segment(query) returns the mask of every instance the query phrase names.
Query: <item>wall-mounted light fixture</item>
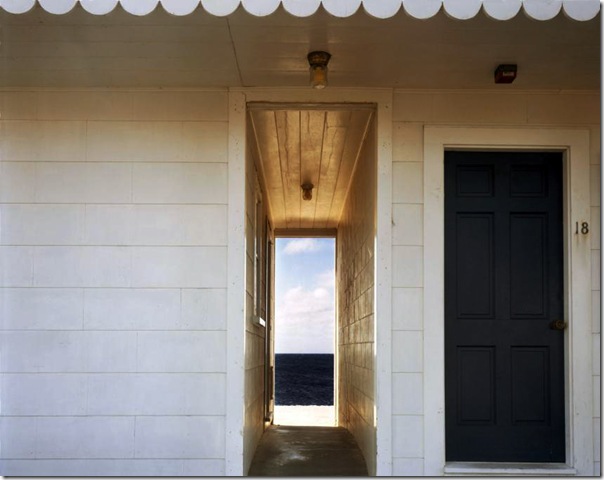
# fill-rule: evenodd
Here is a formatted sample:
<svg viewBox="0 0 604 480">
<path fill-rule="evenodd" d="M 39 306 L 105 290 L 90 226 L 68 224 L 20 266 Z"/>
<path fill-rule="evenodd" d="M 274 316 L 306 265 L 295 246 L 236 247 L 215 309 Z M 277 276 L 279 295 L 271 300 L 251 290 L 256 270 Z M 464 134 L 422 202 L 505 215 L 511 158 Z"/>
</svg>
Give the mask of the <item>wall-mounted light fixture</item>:
<svg viewBox="0 0 604 480">
<path fill-rule="evenodd" d="M 303 200 L 310 201 L 312 198 L 312 191 L 314 187 L 314 186 L 311 182 L 307 182 L 301 185 L 301 186 L 303 193 Z"/>
<path fill-rule="evenodd" d="M 331 57 L 329 53 L 322 51 L 312 51 L 307 56 L 308 62 L 310 66 L 310 86 L 316 89 L 324 89 L 327 85 L 328 63 Z"/>
<path fill-rule="evenodd" d="M 515 79 L 517 74 L 517 64 L 501 64 L 495 69 L 494 75 L 495 83 L 500 84 L 512 83 Z"/>
</svg>

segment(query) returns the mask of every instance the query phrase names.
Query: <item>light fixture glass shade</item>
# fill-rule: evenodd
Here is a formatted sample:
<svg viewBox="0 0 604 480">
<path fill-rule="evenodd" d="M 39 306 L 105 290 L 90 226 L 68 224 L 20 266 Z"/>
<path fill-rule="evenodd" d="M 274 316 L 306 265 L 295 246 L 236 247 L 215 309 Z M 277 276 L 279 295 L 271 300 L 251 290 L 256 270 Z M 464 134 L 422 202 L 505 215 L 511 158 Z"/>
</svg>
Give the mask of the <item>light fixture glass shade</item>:
<svg viewBox="0 0 604 480">
<path fill-rule="evenodd" d="M 324 89 L 327 85 L 327 76 L 328 70 L 327 66 L 331 56 L 328 52 L 320 51 L 313 51 L 308 54 L 307 58 L 310 68 L 310 87 L 317 89 Z"/>
<path fill-rule="evenodd" d="M 310 67 L 310 87 L 317 89 L 324 89 L 327 85 L 327 78 L 328 66 L 314 65 Z"/>
<path fill-rule="evenodd" d="M 307 182 L 301 185 L 301 187 L 303 192 L 302 196 L 303 200 L 308 201 L 312 200 L 312 191 L 314 187 L 315 186 L 311 183 Z"/>
</svg>

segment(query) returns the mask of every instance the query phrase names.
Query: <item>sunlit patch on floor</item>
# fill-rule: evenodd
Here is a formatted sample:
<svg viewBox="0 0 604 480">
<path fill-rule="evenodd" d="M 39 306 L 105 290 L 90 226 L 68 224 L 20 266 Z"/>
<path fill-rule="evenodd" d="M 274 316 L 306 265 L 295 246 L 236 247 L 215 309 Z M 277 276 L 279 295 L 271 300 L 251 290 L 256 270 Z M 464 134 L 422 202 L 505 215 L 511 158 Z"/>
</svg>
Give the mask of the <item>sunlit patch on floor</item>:
<svg viewBox="0 0 604 480">
<path fill-rule="evenodd" d="M 329 426 L 335 426 L 335 410 L 333 405 L 329 406 L 280 406 L 276 405 L 274 409 L 274 425 L 296 425 Z"/>
</svg>

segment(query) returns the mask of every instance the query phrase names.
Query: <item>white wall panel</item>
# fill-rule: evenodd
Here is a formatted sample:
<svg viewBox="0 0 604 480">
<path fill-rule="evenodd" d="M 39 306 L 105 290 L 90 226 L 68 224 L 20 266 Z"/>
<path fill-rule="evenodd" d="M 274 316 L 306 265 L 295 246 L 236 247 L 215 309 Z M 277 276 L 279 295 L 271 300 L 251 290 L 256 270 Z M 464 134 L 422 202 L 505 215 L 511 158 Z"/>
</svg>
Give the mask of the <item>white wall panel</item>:
<svg viewBox="0 0 604 480">
<path fill-rule="evenodd" d="M 134 221 L 135 216 L 134 212 L 135 206 L 127 205 L 85 205 L 85 212 L 84 243 L 87 245 L 131 245 L 133 237 Z"/>
<path fill-rule="evenodd" d="M 86 411 L 86 376 L 75 374 L 3 374 L 1 386 L 2 396 L 2 407 L 3 415 L 25 416 L 48 415 L 84 415 Z"/>
<path fill-rule="evenodd" d="M 30 476 L 74 477 L 105 476 L 124 477 L 129 476 L 147 477 L 208 476 L 212 477 L 225 475 L 224 460 L 220 459 L 114 459 L 107 460 L 103 459 L 58 459 L 39 459 L 35 460 L 3 460 L 3 471 L 6 476 Z"/>
<path fill-rule="evenodd" d="M 126 247 L 35 247 L 35 264 L 34 285 L 42 287 L 126 287 L 131 285 L 131 250 Z"/>
<path fill-rule="evenodd" d="M 226 337 L 224 332 L 216 331 L 206 332 L 138 332 L 137 361 L 138 371 L 144 372 L 226 372 Z"/>
<path fill-rule="evenodd" d="M 148 477 L 163 476 L 174 477 L 183 474 L 183 460 L 177 459 L 142 460 L 138 459 L 112 459 L 108 460 L 90 459 L 58 459 L 38 459 L 34 460 L 3 460 L 3 471 L 6 476 L 42 476 L 65 477 L 110 476 L 122 477 L 127 476 L 139 476 Z"/>
<path fill-rule="evenodd" d="M 200 417 L 192 416 L 164 417 L 145 416 L 137 418 L 136 427 L 136 458 L 220 458 L 224 456 L 225 442 L 225 425 L 223 416 L 216 416 Z"/>
<path fill-rule="evenodd" d="M 84 215 L 84 205 L 42 205 L 18 204 L 8 205 L 0 205 L 0 242 L 4 245 L 80 245 L 83 239 Z"/>
<path fill-rule="evenodd" d="M 180 291 L 182 296 L 181 311 L 181 328 L 193 330 L 226 330 L 226 309 L 227 311 L 226 289 L 184 289 Z"/>
<path fill-rule="evenodd" d="M 394 162 L 392 167 L 393 183 L 393 203 L 415 203 L 413 204 L 423 203 L 423 164 L 419 162 Z"/>
<path fill-rule="evenodd" d="M 392 372 L 423 372 L 423 337 L 422 332 L 416 331 L 393 331 Z"/>
<path fill-rule="evenodd" d="M 194 246 L 211 245 L 221 245 L 226 246 L 227 242 L 226 205 L 181 205 L 177 206 L 161 205 L 138 205 L 134 211 L 134 219 L 132 239 L 132 245 L 190 245 Z"/>
<path fill-rule="evenodd" d="M 26 287 L 33 285 L 33 279 L 34 251 L 33 247 L 9 246 L 0 246 L 0 286 L 7 287 Z"/>
<path fill-rule="evenodd" d="M 424 475 L 424 467 L 422 458 L 393 458 L 392 474 L 393 476 L 418 477 Z"/>
<path fill-rule="evenodd" d="M 226 90 L 215 90 L 183 92 L 175 91 L 153 91 L 147 92 L 141 91 L 132 93 L 133 115 L 133 120 L 152 121 L 228 121 L 228 99 Z"/>
<path fill-rule="evenodd" d="M 225 464 L 224 460 L 213 459 L 205 460 L 193 460 L 185 459 L 183 462 L 183 470 L 182 472 L 184 476 L 225 476 Z"/>
<path fill-rule="evenodd" d="M 528 96 L 527 119 L 530 124 L 561 125 L 597 125 L 600 121 L 600 108 L 594 100 L 594 95 L 590 92 L 584 93 L 580 92 L 572 93 L 565 95 L 553 94 L 541 94 Z"/>
<path fill-rule="evenodd" d="M 3 416 L 0 420 L 0 440 L 2 447 L 2 458 L 34 458 L 36 454 L 36 446 L 32 439 L 36 437 L 36 417 L 17 417 Z"/>
<path fill-rule="evenodd" d="M 2 385 L 0 389 L 4 417 L 0 419 L 2 450 L 3 474 L 27 475 L 92 476 L 217 475 L 225 472 L 224 424 L 226 407 L 226 221 L 227 99 L 225 91 L 151 91 L 103 90 L 89 91 L 2 91 L 0 161 L 0 286 L 0 302 Z M 138 452 L 147 458 L 135 459 L 135 425 L 140 426 Z M 158 431 L 174 436 L 169 440 L 157 440 Z M 148 427 L 154 422 L 160 430 Z"/>
<path fill-rule="evenodd" d="M 601 211 L 600 206 L 601 202 L 600 139 L 600 130 L 593 127 L 590 132 L 590 199 L 591 211 L 590 230 L 592 255 L 591 262 L 592 284 L 591 305 L 592 357 L 593 420 L 594 426 L 593 430 L 594 444 L 594 475 L 600 475 L 601 445 L 601 335 L 601 238 Z"/>
<path fill-rule="evenodd" d="M 132 254 L 132 287 L 162 287 L 166 288 L 177 287 L 194 288 L 217 287 L 226 287 L 226 247 L 135 247 Z"/>
<path fill-rule="evenodd" d="M 601 241 L 601 212 L 599 206 L 595 207 L 592 206 L 591 209 L 590 221 L 591 225 L 590 231 L 591 243 L 591 249 L 600 249 Z"/>
<path fill-rule="evenodd" d="M 36 97 L 35 102 L 36 112 L 34 117 L 30 115 L 25 118 L 36 118 L 42 120 L 111 120 L 115 121 L 133 119 L 133 107 L 132 92 L 126 91 L 74 91 L 48 90 L 35 92 Z M 88 131 L 91 123 L 87 123 Z"/>
<path fill-rule="evenodd" d="M 30 91 L 14 91 L 10 92 L 0 92 L 0 105 L 2 105 L 2 120 L 20 120 L 33 119 L 37 118 L 38 112 L 38 92 Z"/>
<path fill-rule="evenodd" d="M 3 162 L 0 162 L 0 201 L 4 203 L 25 203 L 34 201 L 35 197 L 35 163 L 9 162 Z"/>
<path fill-rule="evenodd" d="M 601 399 L 600 382 L 601 378 L 600 375 L 593 375 L 593 414 L 594 418 L 600 418 L 601 414 Z"/>
<path fill-rule="evenodd" d="M 393 125 L 393 136 L 392 157 L 394 162 L 417 162 L 423 160 L 423 125 L 420 123 L 409 123 L 395 122 Z"/>
<path fill-rule="evenodd" d="M 394 415 L 398 414 L 409 415 L 419 415 L 423 414 L 423 375 L 420 373 L 393 373 L 393 385 L 392 389 L 393 399 L 393 407 L 392 411 Z"/>
<path fill-rule="evenodd" d="M 171 246 L 188 245 L 192 246 L 211 245 L 227 245 L 226 205 L 86 205 L 85 245 L 128 245 Z"/>
<path fill-rule="evenodd" d="M 600 291 L 592 291 L 592 333 L 600 333 L 601 327 L 601 304 Z"/>
<path fill-rule="evenodd" d="M 171 330 L 180 328 L 181 291 L 177 289 L 87 289 L 84 293 L 84 325 L 87 330 Z"/>
<path fill-rule="evenodd" d="M 465 93 L 460 91 L 455 93 L 441 92 L 434 93 L 432 97 L 432 114 L 434 119 L 439 122 L 446 123 L 469 124 L 498 124 L 502 125 L 509 124 L 525 124 L 527 120 L 527 100 L 533 96 L 519 95 L 509 95 L 497 93 L 482 92 L 478 93 Z"/>
<path fill-rule="evenodd" d="M 226 162 L 227 147 L 227 124 L 223 122 L 135 122 L 96 121 L 87 123 L 87 161 L 104 162 L 214 162 L 222 163 Z"/>
<path fill-rule="evenodd" d="M 392 312 L 393 319 L 392 326 L 393 330 L 422 330 L 423 324 L 423 288 L 393 288 L 392 297 Z"/>
<path fill-rule="evenodd" d="M 424 435 L 423 424 L 423 420 L 422 416 L 414 415 L 393 415 L 393 458 L 401 457 L 405 458 L 421 458 L 423 455 L 423 439 Z"/>
<path fill-rule="evenodd" d="M 134 451 L 134 417 L 89 417 L 38 417 L 36 425 L 36 458 L 132 458 Z"/>
<path fill-rule="evenodd" d="M 199 164 L 181 163 L 168 164 L 164 163 L 133 164 L 133 202 L 138 203 L 194 204 L 201 203 L 207 203 L 226 204 L 227 196 L 227 169 L 226 164 L 216 163 Z"/>
<path fill-rule="evenodd" d="M 137 363 L 137 332 L 83 332 L 81 342 L 86 345 L 86 366 L 85 371 L 90 372 L 131 372 L 136 371 Z"/>
<path fill-rule="evenodd" d="M 74 161 L 82 161 L 86 154 L 86 123 L 79 121 L 58 121 L 48 122 L 28 120 L 24 121 L 5 121 L 0 125 L 3 135 L 3 141 L 0 148 L 0 158 L 4 161 L 50 162 L 57 161 L 67 162 Z"/>
<path fill-rule="evenodd" d="M 64 330 L 81 329 L 83 322 L 83 290 L 79 289 L 12 288 L 10 289 L 0 289 L 0 313 L 1 329 L 6 330 L 38 330 Z"/>
<path fill-rule="evenodd" d="M 88 376 L 88 397 L 87 414 L 95 415 L 225 415 L 225 374 L 163 374 L 151 373 L 149 374 L 97 374 Z"/>
<path fill-rule="evenodd" d="M 600 264 L 600 250 L 591 250 L 591 260 L 592 270 L 591 268 L 592 275 L 591 282 L 592 290 L 600 290 L 600 272 L 599 268 Z"/>
<path fill-rule="evenodd" d="M 590 165 L 590 206 L 600 206 L 601 191 L 600 170 L 600 165 Z"/>
<path fill-rule="evenodd" d="M 49 162 L 49 163 L 36 163 L 36 183 L 35 200 L 39 203 L 127 203 L 131 201 L 132 195 L 132 168 L 130 164 L 101 163 L 75 163 Z"/>
<path fill-rule="evenodd" d="M 392 279 L 393 283 L 393 287 L 423 287 L 423 248 L 416 246 L 393 246 L 392 253 L 393 275 Z"/>
<path fill-rule="evenodd" d="M 4 332 L 0 335 L 1 357 L 3 372 L 80 372 L 85 371 L 87 346 L 84 340 L 83 332 L 73 331 L 14 331 L 12 332 Z"/>
<path fill-rule="evenodd" d="M 421 204 L 393 204 L 392 209 L 392 245 L 412 245 L 419 246 L 423 245 L 423 208 Z"/>
</svg>

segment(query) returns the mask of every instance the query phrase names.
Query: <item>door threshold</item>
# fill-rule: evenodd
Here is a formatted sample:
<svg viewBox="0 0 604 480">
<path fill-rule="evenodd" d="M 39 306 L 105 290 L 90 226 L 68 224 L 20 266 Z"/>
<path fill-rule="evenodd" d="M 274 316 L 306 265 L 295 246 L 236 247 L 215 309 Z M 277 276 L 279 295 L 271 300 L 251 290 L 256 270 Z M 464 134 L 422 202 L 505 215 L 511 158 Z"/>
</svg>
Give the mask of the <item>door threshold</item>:
<svg viewBox="0 0 604 480">
<path fill-rule="evenodd" d="M 489 476 L 491 475 L 502 476 L 573 476 L 577 474 L 576 470 L 563 463 L 518 463 L 496 462 L 446 462 L 444 469 L 445 476 Z"/>
</svg>

